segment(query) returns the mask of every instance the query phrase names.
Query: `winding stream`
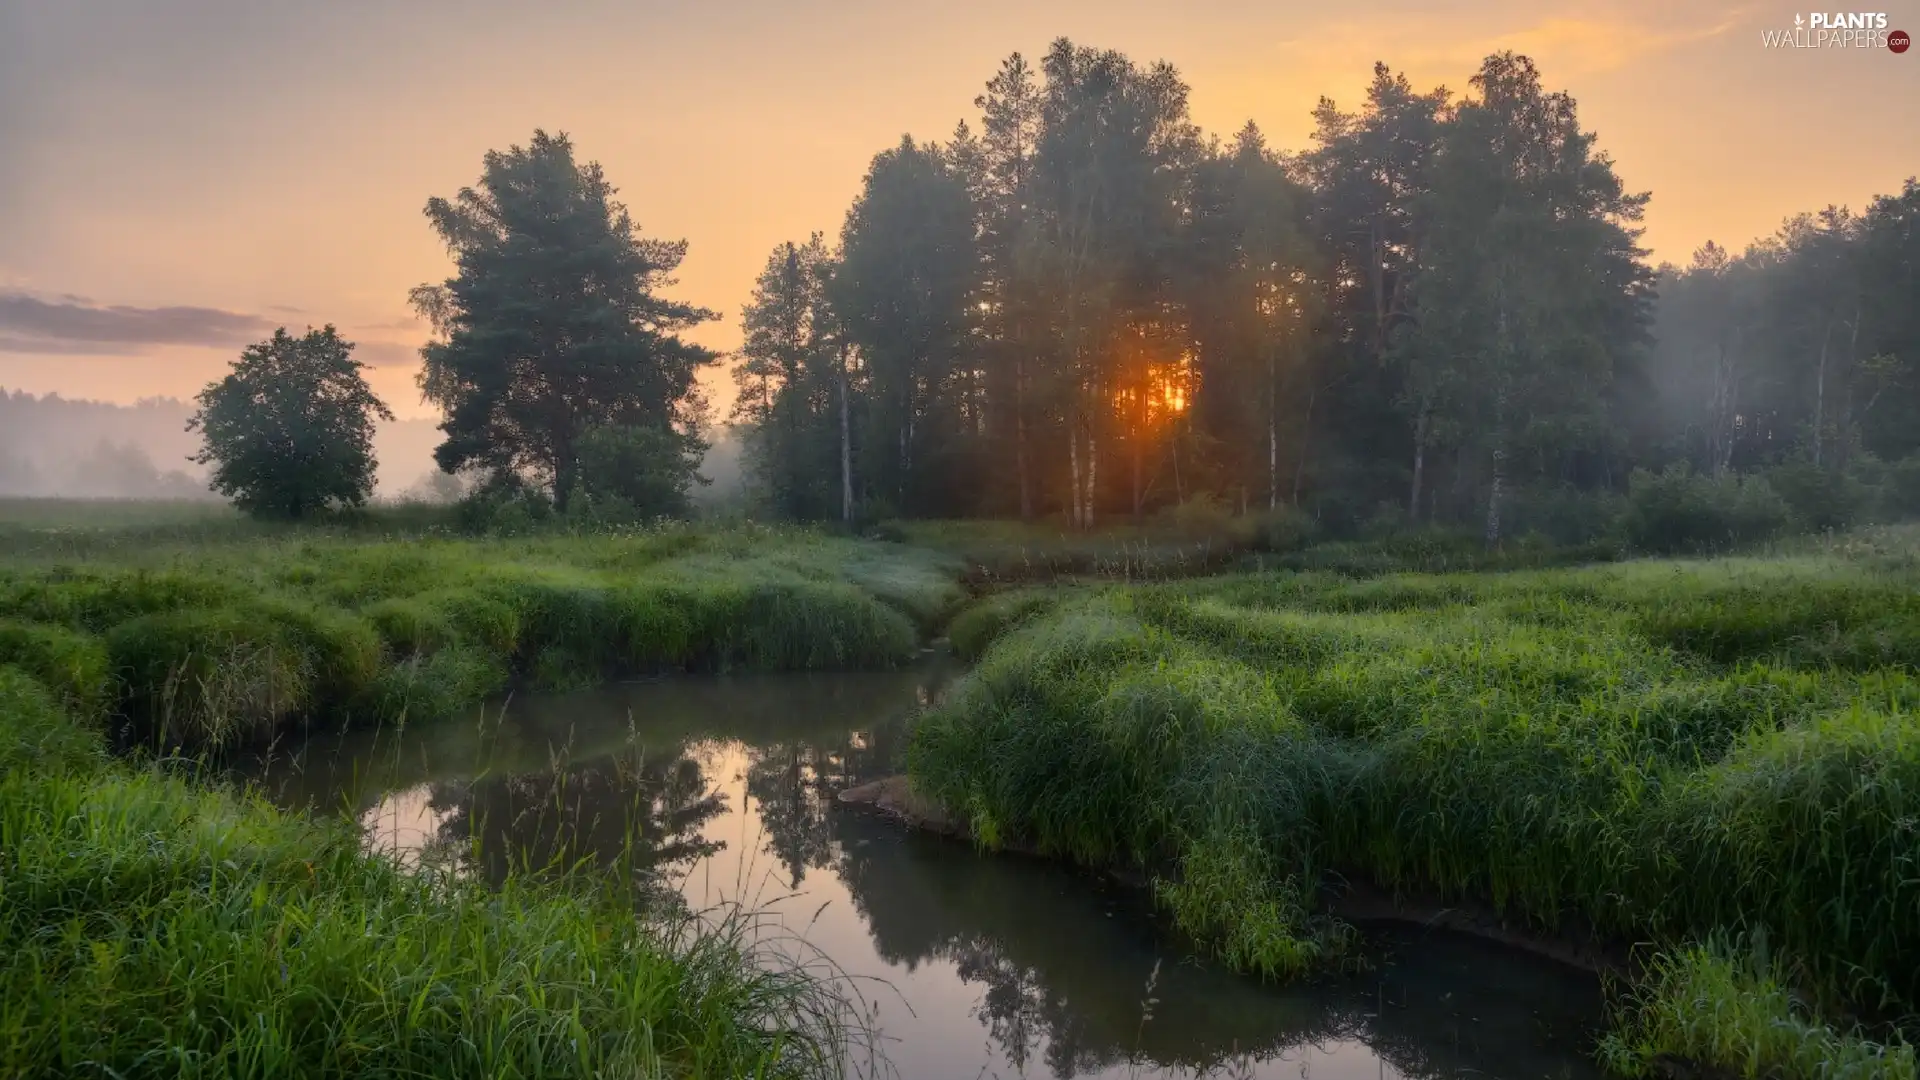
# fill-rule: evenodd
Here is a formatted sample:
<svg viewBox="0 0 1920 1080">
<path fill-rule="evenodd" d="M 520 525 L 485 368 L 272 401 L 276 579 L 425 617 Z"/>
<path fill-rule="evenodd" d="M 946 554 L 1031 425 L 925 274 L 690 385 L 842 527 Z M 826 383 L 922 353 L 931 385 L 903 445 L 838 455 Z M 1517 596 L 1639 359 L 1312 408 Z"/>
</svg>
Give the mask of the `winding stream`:
<svg viewBox="0 0 1920 1080">
<path fill-rule="evenodd" d="M 496 881 L 516 864 L 590 859 L 609 865 L 631 845 L 650 880 L 697 911 L 733 901 L 759 908 L 766 925 L 858 977 L 891 1068 L 910 1080 L 993 1077 L 1281 1077 L 1323 1080 L 1582 1080 L 1599 1076 L 1586 1053 L 1601 1007 L 1595 979 L 1532 956 L 1437 931 L 1369 931 L 1367 971 L 1274 988 L 1193 960 L 1191 947 L 1164 928 L 1135 891 L 1059 865 L 1017 856 L 993 856 L 833 805 L 838 789 L 894 772 L 907 721 L 956 671 L 935 655 L 913 669 L 889 673 L 678 677 L 561 696 L 521 697 L 464 720 L 387 732 L 317 733 L 242 770 L 282 804 L 354 814 L 372 846 L 406 860 L 449 860 Z"/>
</svg>

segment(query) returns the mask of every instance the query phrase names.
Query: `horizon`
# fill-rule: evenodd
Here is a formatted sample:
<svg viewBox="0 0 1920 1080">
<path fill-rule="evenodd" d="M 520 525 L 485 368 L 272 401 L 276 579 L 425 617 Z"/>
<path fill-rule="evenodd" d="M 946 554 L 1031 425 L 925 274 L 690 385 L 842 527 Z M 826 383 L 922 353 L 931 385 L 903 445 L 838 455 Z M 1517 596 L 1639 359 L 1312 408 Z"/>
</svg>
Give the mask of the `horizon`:
<svg viewBox="0 0 1920 1080">
<path fill-rule="evenodd" d="M 586 2 L 539 15 L 481 2 L 455 27 L 435 21 L 445 2 L 392 11 L 355 0 L 313 14 L 220 0 L 180 3 L 162 15 L 129 0 L 91 0 L 48 8 L 0 0 L 0 137 L 11 149 L 0 169 L 0 386 L 125 405 L 150 396 L 188 399 L 273 326 L 335 325 L 358 345 L 375 388 L 402 417 L 432 417 L 411 381 L 426 328 L 407 310 L 406 289 L 445 277 L 451 266 L 420 212 L 427 199 L 475 182 L 484 152 L 526 142 L 536 127 L 572 134 L 582 158 L 601 162 L 646 235 L 691 244 L 672 296 L 722 313 L 688 337 L 724 353 L 739 345 L 739 310 L 769 249 L 819 230 L 834 238 L 872 156 L 905 134 L 944 142 L 1008 52 L 1037 56 L 1054 36 L 1172 63 L 1192 87 L 1195 122 L 1223 139 L 1251 118 L 1281 150 L 1303 150 L 1320 95 L 1351 108 L 1378 58 L 1424 89 L 1444 84 L 1458 94 L 1482 55 L 1509 47 L 1534 57 L 1549 88 L 1569 90 L 1631 190 L 1652 192 L 1641 242 L 1657 261 L 1680 262 L 1709 239 L 1737 252 L 1793 214 L 1895 191 L 1920 160 L 1920 131 L 1887 122 L 1875 103 L 1920 97 L 1920 58 L 1879 50 L 1766 50 L 1760 33 L 1791 18 L 1750 5 L 1622 3 L 1580 6 L 1370 4 L 1330 15 L 1217 2 L 1198 13 L 1142 5 L 1051 4 L 1044 12 L 991 4 L 960 14 L 925 15 L 861 4 L 821 11 L 743 4 L 724 10 Z M 720 420 L 733 393 L 724 363 L 702 375 Z"/>
</svg>

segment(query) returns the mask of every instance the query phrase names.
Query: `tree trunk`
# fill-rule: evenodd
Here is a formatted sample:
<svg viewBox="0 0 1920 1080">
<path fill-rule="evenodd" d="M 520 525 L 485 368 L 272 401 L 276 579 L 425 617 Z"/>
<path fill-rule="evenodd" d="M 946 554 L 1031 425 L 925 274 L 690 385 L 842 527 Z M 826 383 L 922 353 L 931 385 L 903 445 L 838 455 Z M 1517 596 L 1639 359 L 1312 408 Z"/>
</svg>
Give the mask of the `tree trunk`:
<svg viewBox="0 0 1920 1080">
<path fill-rule="evenodd" d="M 1143 445 L 1145 438 L 1144 427 L 1136 427 L 1135 436 L 1133 440 L 1131 465 L 1132 473 L 1132 515 L 1136 524 L 1143 519 L 1144 506 L 1143 471 Z"/>
<path fill-rule="evenodd" d="M 1418 414 L 1414 435 L 1414 453 L 1409 501 L 1409 521 L 1417 521 L 1420 516 L 1420 501 L 1424 479 L 1426 442 L 1429 423 L 1430 410 L 1423 406 Z"/>
<path fill-rule="evenodd" d="M 846 358 L 844 346 L 840 352 L 840 360 L 837 380 L 839 403 L 839 449 L 841 480 L 841 516 L 844 523 L 851 524 L 853 520 L 853 492 L 850 447 L 850 408 Z"/>
<path fill-rule="evenodd" d="M 1015 397 L 1014 402 L 1016 437 L 1015 455 L 1019 495 L 1020 516 L 1023 521 L 1030 521 L 1033 517 L 1032 487 L 1029 470 L 1024 382 L 1025 361 L 1023 357 L 1016 361 L 1014 384 Z"/>
<path fill-rule="evenodd" d="M 1506 453 L 1503 447 L 1496 445 L 1492 452 L 1492 477 L 1486 522 L 1486 543 L 1490 550 L 1499 550 L 1501 541 L 1501 517 L 1505 460 Z"/>
<path fill-rule="evenodd" d="M 1267 380 L 1268 399 L 1267 420 L 1269 483 L 1269 511 L 1278 507 L 1277 434 L 1276 349 L 1270 344 L 1268 349 Z M 1298 484 L 1296 480 L 1296 502 Z"/>
<path fill-rule="evenodd" d="M 1822 343 L 1818 360 L 1816 380 L 1816 406 L 1813 436 L 1813 462 L 1816 467 L 1823 465 L 1823 445 L 1825 441 L 1825 401 L 1827 358 L 1832 320 L 1831 317 L 1823 330 Z"/>
<path fill-rule="evenodd" d="M 1176 490 L 1176 504 L 1183 504 L 1185 500 L 1183 483 L 1180 470 L 1178 449 L 1179 441 L 1177 433 L 1170 440 L 1171 458 Z"/>
<path fill-rule="evenodd" d="M 1291 505 L 1298 509 L 1300 502 L 1304 471 L 1308 457 L 1314 410 L 1317 397 L 1317 386 L 1310 389 L 1306 413 L 1303 422 L 1300 449 L 1296 462 L 1292 484 Z"/>
<path fill-rule="evenodd" d="M 1086 495 L 1083 503 L 1086 529 L 1092 529 L 1095 524 L 1095 504 L 1097 487 L 1098 449 L 1097 434 L 1089 423 L 1087 446 Z"/>
<path fill-rule="evenodd" d="M 1079 447 L 1080 435 L 1077 424 L 1077 409 L 1069 414 L 1068 430 L 1069 444 L 1071 501 L 1070 510 L 1070 526 L 1077 530 L 1083 526 L 1084 520 L 1082 501 L 1081 473 Z"/>
<path fill-rule="evenodd" d="M 1862 314 L 1860 304 L 1856 300 L 1856 311 L 1852 322 L 1847 352 L 1841 359 L 1841 367 L 1838 380 L 1837 437 L 1834 453 L 1834 468 L 1838 471 L 1844 471 L 1847 466 L 1851 447 L 1853 367 L 1857 354 L 1858 333 Z"/>
<path fill-rule="evenodd" d="M 1374 305 L 1373 354 L 1376 361 L 1385 354 L 1388 308 L 1384 278 L 1383 239 L 1379 221 L 1377 217 L 1370 222 L 1369 255 L 1369 277 Z"/>
</svg>

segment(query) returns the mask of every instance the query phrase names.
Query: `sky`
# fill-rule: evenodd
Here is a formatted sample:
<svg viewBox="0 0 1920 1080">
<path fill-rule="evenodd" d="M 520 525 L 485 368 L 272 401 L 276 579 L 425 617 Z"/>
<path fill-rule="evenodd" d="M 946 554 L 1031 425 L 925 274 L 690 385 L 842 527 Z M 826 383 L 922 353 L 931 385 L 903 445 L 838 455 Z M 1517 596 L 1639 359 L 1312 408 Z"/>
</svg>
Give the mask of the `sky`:
<svg viewBox="0 0 1920 1080">
<path fill-rule="evenodd" d="M 1305 149 L 1318 97 L 1356 105 L 1376 59 L 1405 70 L 1418 86 L 1462 88 L 1484 54 L 1508 47 L 1534 56 L 1550 89 L 1568 89 L 1631 190 L 1652 192 L 1644 241 L 1658 259 L 1681 261 L 1707 238 L 1738 248 L 1797 211 L 1864 203 L 1920 169 L 1920 50 L 1763 48 L 1762 31 L 1789 27 L 1807 0 L 1522 0 L 1058 2 L 548 0 L 0 0 L 0 387 L 121 402 L 193 394 L 272 328 L 332 324 L 358 343 L 375 387 L 401 415 L 428 415 L 412 380 L 425 330 L 406 307 L 408 288 L 446 277 L 451 264 L 421 212 L 427 199 L 476 182 L 485 151 L 525 142 L 536 128 L 570 133 L 581 156 L 601 162 L 646 235 L 691 242 L 672 295 L 723 313 L 692 336 L 717 350 L 737 346 L 739 309 L 773 245 L 820 230 L 834 237 L 872 156 L 906 134 L 944 140 L 1009 52 L 1037 58 L 1056 37 L 1174 63 L 1191 85 L 1194 120 L 1224 138 L 1252 118 L 1279 148 Z M 1860 0 L 1888 13 L 1890 28 L 1920 32 L 1920 0 Z M 729 397 L 730 381 L 717 369 L 708 381 L 717 399 Z"/>
</svg>

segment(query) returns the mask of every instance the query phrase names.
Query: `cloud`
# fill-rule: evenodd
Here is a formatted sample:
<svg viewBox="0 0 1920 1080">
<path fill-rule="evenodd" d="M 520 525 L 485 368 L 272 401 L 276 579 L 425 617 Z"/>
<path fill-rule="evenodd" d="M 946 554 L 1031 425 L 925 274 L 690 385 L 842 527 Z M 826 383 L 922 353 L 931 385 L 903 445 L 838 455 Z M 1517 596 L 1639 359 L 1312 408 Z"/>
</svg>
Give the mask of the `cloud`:
<svg viewBox="0 0 1920 1080">
<path fill-rule="evenodd" d="M 43 338 L 24 338 L 0 333 L 0 353 L 39 355 L 136 355 L 141 351 L 137 346 L 123 344 L 83 342 Z"/>
<path fill-rule="evenodd" d="M 1436 14 L 1353 17 L 1315 28 L 1312 34 L 1281 40 L 1271 47 L 1272 62 L 1325 83 L 1339 76 L 1363 77 L 1374 59 L 1387 59 L 1395 70 L 1410 73 L 1417 85 L 1437 78 L 1458 92 L 1486 55 L 1505 49 L 1527 54 L 1540 62 L 1551 88 L 1567 78 L 1618 71 L 1661 54 L 1727 34 L 1737 27 L 1746 13 L 1744 8 L 1725 7 L 1693 12 L 1677 22 L 1666 3 L 1619 3 L 1580 8 L 1578 15 L 1547 15 L 1512 29 L 1478 33 L 1455 17 Z"/>
<path fill-rule="evenodd" d="M 154 345 L 234 346 L 249 343 L 270 334 L 275 324 L 259 316 L 209 308 L 182 306 L 151 308 L 93 305 L 73 296 L 50 302 L 20 292 L 0 292 L 0 333 L 14 343 L 8 351 L 71 354 L 85 353 L 116 354 Z"/>
<path fill-rule="evenodd" d="M 371 367 L 400 367 L 412 365 L 420 361 L 419 346 L 389 341 L 364 341 L 356 343 L 353 353 L 354 358 Z"/>
</svg>

